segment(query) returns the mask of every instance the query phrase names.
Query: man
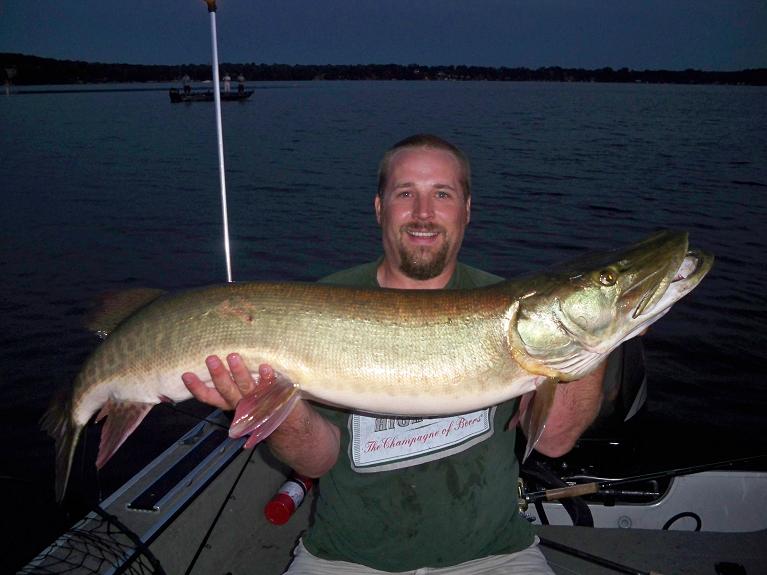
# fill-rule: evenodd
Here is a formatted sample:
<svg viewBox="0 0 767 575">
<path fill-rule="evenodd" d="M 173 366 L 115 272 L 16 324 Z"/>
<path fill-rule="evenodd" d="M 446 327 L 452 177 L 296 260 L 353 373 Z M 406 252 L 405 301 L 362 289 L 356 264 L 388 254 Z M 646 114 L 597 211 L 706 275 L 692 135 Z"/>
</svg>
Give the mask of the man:
<svg viewBox="0 0 767 575">
<path fill-rule="evenodd" d="M 518 398 L 497 406 L 456 417 L 428 419 L 368 417 L 301 400 L 287 419 L 266 441 L 275 455 L 299 473 L 322 479 L 315 521 L 296 550 L 288 574 L 410 572 L 424 567 L 437 568 L 429 573 L 512 573 L 551 574 L 529 525 L 516 510 L 518 465 L 514 453 L 515 431 L 506 427 L 519 408 Z M 382 230 L 384 255 L 376 261 L 331 275 L 322 282 L 357 286 L 408 289 L 472 288 L 497 283 L 501 278 L 458 262 L 458 254 L 471 213 L 470 164 L 462 152 L 444 140 L 430 135 L 415 135 L 400 142 L 386 153 L 380 165 L 378 192 L 374 200 L 376 218 Z M 581 380 L 558 387 L 545 431 L 536 448 L 550 457 L 566 453 L 593 419 L 601 403 L 603 367 Z M 217 356 L 206 359 L 215 387 L 211 390 L 192 374 L 183 374 L 185 385 L 200 400 L 229 410 L 255 386 L 252 377 L 237 354 L 227 356 L 228 369 Z M 259 378 L 268 384 L 274 378 L 270 366 L 259 366 Z M 453 440 L 460 429 L 460 441 Z"/>
</svg>

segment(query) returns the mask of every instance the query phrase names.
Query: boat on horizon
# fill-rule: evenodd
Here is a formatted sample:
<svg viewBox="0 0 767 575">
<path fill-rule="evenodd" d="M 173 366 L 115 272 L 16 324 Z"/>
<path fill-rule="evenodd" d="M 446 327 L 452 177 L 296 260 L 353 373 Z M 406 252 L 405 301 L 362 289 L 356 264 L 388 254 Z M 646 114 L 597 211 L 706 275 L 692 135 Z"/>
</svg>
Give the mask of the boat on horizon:
<svg viewBox="0 0 767 575">
<path fill-rule="evenodd" d="M 187 92 L 172 87 L 169 91 L 169 95 L 171 103 L 197 102 L 213 102 L 215 98 L 213 90 L 209 89 L 205 91 L 191 91 Z M 255 90 L 251 90 L 223 91 L 220 92 L 221 101 L 244 101 L 251 97 Z"/>
</svg>

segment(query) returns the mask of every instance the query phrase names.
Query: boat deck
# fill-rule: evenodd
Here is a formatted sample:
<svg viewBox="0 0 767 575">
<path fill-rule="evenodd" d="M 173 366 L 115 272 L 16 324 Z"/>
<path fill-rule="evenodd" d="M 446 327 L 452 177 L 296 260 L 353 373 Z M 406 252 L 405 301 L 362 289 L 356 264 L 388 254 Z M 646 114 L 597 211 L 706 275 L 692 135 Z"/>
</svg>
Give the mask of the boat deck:
<svg viewBox="0 0 767 575">
<path fill-rule="evenodd" d="M 206 574 L 210 573 L 280 575 L 289 564 L 293 547 L 308 523 L 314 498 L 310 496 L 285 526 L 275 526 L 265 519 L 262 508 L 283 482 L 287 471 L 262 445 L 251 451 L 241 451 L 237 443 L 221 438 L 226 435 L 218 426 L 202 425 L 189 433 L 104 503 L 104 508 L 146 543 L 165 573 Z M 554 526 L 538 526 L 540 538 L 625 566 L 627 570 L 617 571 L 576 555 L 546 546 L 541 547 L 557 575 L 606 575 L 618 572 L 675 575 L 754 575 L 767 573 L 767 530 L 741 533 L 732 533 Z M 103 522 L 102 517 L 90 516 L 29 564 L 21 573 L 112 573 L 112 569 L 80 571 L 71 568 L 77 532 L 87 534 L 83 562 L 93 562 L 88 555 L 94 547 L 94 531 L 87 524 Z M 130 542 L 120 550 L 113 546 L 114 534 L 109 534 L 109 545 L 98 545 L 106 556 L 103 563 L 119 565 L 134 554 Z M 65 572 L 56 569 L 56 556 L 65 555 L 68 568 Z M 163 484 L 163 479 L 180 470 L 182 480 Z M 195 452 L 197 459 L 192 467 L 187 462 Z"/>
<path fill-rule="evenodd" d="M 609 560 L 640 572 L 668 575 L 716 575 L 716 563 L 727 562 L 742 565 L 748 575 L 767 574 L 767 531 L 747 533 L 722 533 L 636 529 L 595 529 L 586 527 L 540 526 L 537 531 L 541 537 Z M 264 454 L 258 454 L 250 462 L 191 573 L 217 573 L 280 575 L 290 561 L 290 552 L 309 519 L 311 505 L 304 504 L 285 526 L 274 526 L 264 519 L 262 507 L 284 478 L 281 472 L 261 462 Z M 199 497 L 186 511 L 188 519 L 177 521 L 151 547 L 169 574 L 185 572 L 194 554 L 176 544 L 180 537 L 189 541 L 196 550 L 223 500 L 224 493 Z M 617 571 L 567 553 L 543 546 L 543 551 L 557 575 L 614 575 Z M 227 470 L 221 479 L 224 484 L 231 485 L 243 464 L 241 455 Z"/>
</svg>

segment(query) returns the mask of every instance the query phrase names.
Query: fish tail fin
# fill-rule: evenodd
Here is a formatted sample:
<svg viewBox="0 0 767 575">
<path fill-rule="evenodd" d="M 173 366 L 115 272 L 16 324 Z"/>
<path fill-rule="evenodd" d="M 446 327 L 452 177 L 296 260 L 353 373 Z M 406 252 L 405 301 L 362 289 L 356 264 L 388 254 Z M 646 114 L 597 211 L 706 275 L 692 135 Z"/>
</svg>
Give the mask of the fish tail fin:
<svg viewBox="0 0 767 575">
<path fill-rule="evenodd" d="M 55 489 L 56 501 L 60 503 L 64 497 L 78 440 L 83 427 L 75 422 L 72 417 L 72 396 L 68 389 L 61 389 L 54 397 L 49 407 L 41 419 L 41 427 L 47 434 L 55 440 Z"/>
<path fill-rule="evenodd" d="M 268 385 L 259 385 L 253 393 L 241 399 L 237 404 L 234 417 L 229 432 L 229 437 L 236 438 L 250 434 L 245 444 L 245 448 L 251 448 L 269 436 L 287 417 L 300 397 L 299 388 L 287 378 L 275 372 L 275 381 Z"/>
<path fill-rule="evenodd" d="M 109 400 L 100 411 L 97 420 L 106 419 L 101 431 L 99 450 L 95 466 L 100 469 L 114 454 L 129 436 L 138 426 L 154 405 L 151 403 L 120 401 Z"/>
<path fill-rule="evenodd" d="M 536 388 L 534 395 L 522 417 L 522 428 L 527 439 L 523 463 L 528 457 L 537 444 L 545 429 L 547 419 L 553 403 L 558 380 L 554 378 L 545 378 Z"/>
</svg>

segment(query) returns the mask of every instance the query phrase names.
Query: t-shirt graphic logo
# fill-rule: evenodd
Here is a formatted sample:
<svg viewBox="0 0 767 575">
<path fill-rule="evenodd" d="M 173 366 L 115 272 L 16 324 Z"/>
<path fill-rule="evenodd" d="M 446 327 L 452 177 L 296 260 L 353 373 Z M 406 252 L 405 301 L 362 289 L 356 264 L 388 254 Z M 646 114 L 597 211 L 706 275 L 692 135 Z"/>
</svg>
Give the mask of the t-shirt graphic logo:
<svg viewBox="0 0 767 575">
<path fill-rule="evenodd" d="M 350 443 L 349 448 L 352 468 L 359 473 L 369 473 L 408 467 L 435 460 L 463 451 L 492 436 L 495 406 L 465 414 L 441 418 L 376 417 L 353 414 L 349 416 Z"/>
</svg>

